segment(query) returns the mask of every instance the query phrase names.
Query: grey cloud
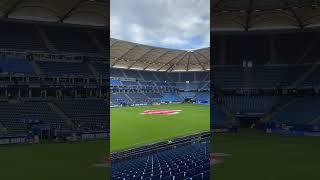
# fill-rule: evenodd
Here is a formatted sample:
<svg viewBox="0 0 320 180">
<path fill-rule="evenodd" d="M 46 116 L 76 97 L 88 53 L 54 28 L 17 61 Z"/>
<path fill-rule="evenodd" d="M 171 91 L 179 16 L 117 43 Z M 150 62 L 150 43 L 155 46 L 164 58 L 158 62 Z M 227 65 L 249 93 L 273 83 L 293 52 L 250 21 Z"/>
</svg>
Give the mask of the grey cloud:
<svg viewBox="0 0 320 180">
<path fill-rule="evenodd" d="M 209 18 L 210 12 L 210 0 L 111 0 L 111 37 L 145 44 L 164 47 L 190 48 L 209 47 L 208 35 L 210 34 L 210 22 Z M 201 43 L 195 43 L 191 40 L 195 38 L 199 38 Z"/>
</svg>

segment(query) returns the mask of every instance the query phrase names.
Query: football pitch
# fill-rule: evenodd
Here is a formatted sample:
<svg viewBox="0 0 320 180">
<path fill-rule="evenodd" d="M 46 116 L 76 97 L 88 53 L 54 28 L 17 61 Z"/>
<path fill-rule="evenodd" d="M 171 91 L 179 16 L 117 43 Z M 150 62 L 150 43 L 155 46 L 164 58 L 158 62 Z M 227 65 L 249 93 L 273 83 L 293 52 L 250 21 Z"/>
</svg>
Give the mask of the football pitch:
<svg viewBox="0 0 320 180">
<path fill-rule="evenodd" d="M 231 156 L 225 157 L 222 164 L 218 164 L 211 168 L 211 179 L 225 180 L 236 179 L 240 180 L 244 179 L 249 180 L 288 180 L 315 179 L 320 179 L 319 167 L 320 157 L 320 141 L 319 137 L 288 137 L 244 132 L 237 134 L 217 134 L 212 138 L 211 147 L 211 152 L 225 153 Z"/>
<path fill-rule="evenodd" d="M 111 140 L 110 145 L 111 152 L 117 151 L 139 146 L 158 142 L 170 139 L 175 137 L 179 137 L 198 133 L 202 132 L 209 131 L 210 127 L 210 108 L 208 105 L 188 104 L 169 104 L 165 105 L 141 106 L 131 107 L 111 108 L 110 125 Z M 154 112 L 149 110 L 153 110 L 173 111 L 175 112 L 170 115 L 165 113 L 163 114 L 142 114 L 145 112 Z"/>
<path fill-rule="evenodd" d="M 2 180 L 21 180 L 25 179 L 40 180 L 70 180 L 74 179 L 79 180 L 97 179 L 106 180 L 108 175 L 108 169 L 105 167 L 95 167 L 94 165 L 101 162 L 107 155 L 109 150 L 108 151 L 109 144 L 105 141 L 92 141 L 88 142 L 74 143 L 45 144 L 23 145 L 0 146 L 0 174 Z"/>
</svg>

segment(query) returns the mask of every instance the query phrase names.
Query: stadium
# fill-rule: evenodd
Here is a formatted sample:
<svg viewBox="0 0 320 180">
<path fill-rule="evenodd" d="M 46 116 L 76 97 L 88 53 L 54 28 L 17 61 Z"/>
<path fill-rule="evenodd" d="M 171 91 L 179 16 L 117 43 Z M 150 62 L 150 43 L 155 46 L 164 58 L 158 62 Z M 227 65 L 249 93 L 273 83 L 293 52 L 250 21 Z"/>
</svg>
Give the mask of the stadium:
<svg viewBox="0 0 320 180">
<path fill-rule="evenodd" d="M 210 155 L 209 148 L 210 134 L 210 49 L 208 41 L 209 29 L 209 9 L 207 0 L 201 1 L 196 6 L 187 1 L 146 1 L 115 0 L 111 2 L 110 37 L 110 141 L 111 179 L 141 179 L 166 180 L 179 179 L 209 179 Z M 202 7 L 207 7 L 202 16 L 197 11 Z M 195 21 L 185 22 L 189 17 L 193 17 Z M 133 8 L 123 7 L 124 2 L 129 7 Z M 186 17 L 184 12 L 190 12 Z"/>
<path fill-rule="evenodd" d="M 110 103 L 111 107 L 110 118 L 111 143 L 110 141 L 112 179 L 127 178 L 150 178 L 155 179 L 190 178 L 194 176 L 201 179 L 209 178 L 209 159 L 207 138 L 206 134 L 209 130 L 210 108 L 210 75 L 209 71 L 210 49 L 206 48 L 192 51 L 178 50 L 154 47 L 115 39 L 110 39 L 110 59 L 110 90 Z M 147 167 L 143 166 L 151 157 L 157 159 Z M 187 162 L 184 156 L 190 156 L 194 160 Z M 177 158 L 176 162 L 168 160 L 173 157 Z M 198 142 L 194 142 L 199 136 L 203 138 Z M 160 167 L 151 169 L 156 165 Z M 195 156 L 198 151 L 199 157 Z M 191 152 L 184 153 L 187 150 Z"/>
<path fill-rule="evenodd" d="M 211 4 L 212 20 L 211 30 L 212 38 L 211 85 L 214 96 L 211 102 L 211 129 L 213 136 L 211 145 L 213 152 L 227 154 L 222 164 L 214 165 L 211 170 L 211 178 L 216 179 L 316 179 L 320 177 L 317 171 L 317 163 L 320 159 L 317 155 L 320 149 L 319 142 L 320 131 L 319 90 L 320 85 L 319 52 L 319 14 L 318 1 L 266 1 L 262 0 L 250 1 L 241 1 L 219 0 Z"/>
<path fill-rule="evenodd" d="M 0 82 L 0 139 L 1 179 L 53 179 L 104 179 L 107 175 L 105 168 L 95 168 L 94 164 L 102 162 L 108 152 L 109 123 L 108 116 L 107 88 L 109 81 L 108 73 L 109 65 L 107 61 L 106 48 L 108 43 L 107 38 L 106 23 L 108 2 L 103 0 L 45 1 L 12 0 L 14 1 L 0 1 L 1 28 L 0 33 Z"/>
</svg>

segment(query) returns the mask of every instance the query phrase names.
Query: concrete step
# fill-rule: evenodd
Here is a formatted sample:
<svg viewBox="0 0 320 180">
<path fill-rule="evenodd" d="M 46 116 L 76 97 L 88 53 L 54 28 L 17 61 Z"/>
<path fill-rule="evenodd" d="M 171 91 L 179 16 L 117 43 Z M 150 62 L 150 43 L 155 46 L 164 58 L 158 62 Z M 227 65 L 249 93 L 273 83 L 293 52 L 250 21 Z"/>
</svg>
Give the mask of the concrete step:
<svg viewBox="0 0 320 180">
<path fill-rule="evenodd" d="M 76 123 L 75 123 L 65 114 L 63 110 L 59 108 L 56 104 L 52 102 L 48 102 L 48 104 L 52 111 L 56 113 L 63 121 L 64 119 L 64 121 L 68 127 L 74 128 L 77 127 Z"/>
</svg>

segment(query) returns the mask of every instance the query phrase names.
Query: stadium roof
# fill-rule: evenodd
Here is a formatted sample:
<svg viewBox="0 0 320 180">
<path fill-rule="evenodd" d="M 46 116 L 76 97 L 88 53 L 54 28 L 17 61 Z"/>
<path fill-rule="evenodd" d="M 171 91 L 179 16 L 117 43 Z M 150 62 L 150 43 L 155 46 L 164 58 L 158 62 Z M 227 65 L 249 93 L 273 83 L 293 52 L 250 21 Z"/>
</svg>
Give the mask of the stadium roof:
<svg viewBox="0 0 320 180">
<path fill-rule="evenodd" d="M 163 71 L 199 71 L 210 70 L 210 48 L 205 48 L 191 51 L 170 49 L 149 46 L 110 38 L 110 66 L 115 68 L 136 69 L 142 70 Z"/>
<path fill-rule="evenodd" d="M 0 16 L 3 19 L 19 19 L 37 21 L 41 21 L 63 23 L 76 24 L 85 25 L 102 26 L 106 26 L 108 15 L 108 0 L 45 0 L 47 1 L 39 0 L 0 0 Z"/>
<path fill-rule="evenodd" d="M 320 0 L 215 0 L 211 7 L 213 18 L 213 23 L 211 29 L 214 31 L 246 31 L 278 29 L 304 29 L 318 27 L 320 26 Z"/>
</svg>

